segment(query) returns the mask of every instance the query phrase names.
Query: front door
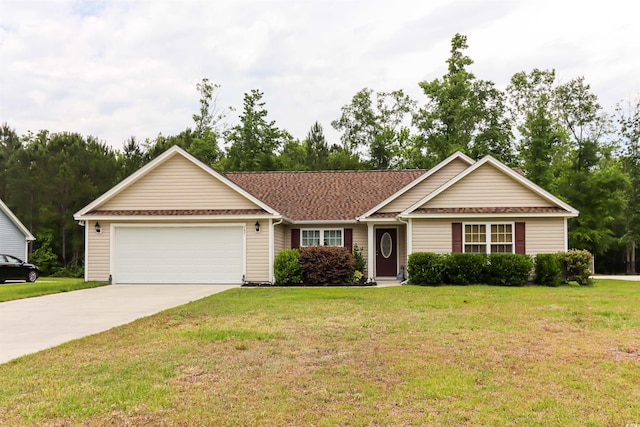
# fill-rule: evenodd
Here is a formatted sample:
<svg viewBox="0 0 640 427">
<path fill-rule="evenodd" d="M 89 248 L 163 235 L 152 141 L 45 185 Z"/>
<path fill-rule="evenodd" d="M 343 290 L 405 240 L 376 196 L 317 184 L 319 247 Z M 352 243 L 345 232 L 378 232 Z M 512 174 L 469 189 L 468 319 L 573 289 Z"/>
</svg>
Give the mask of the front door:
<svg viewBox="0 0 640 427">
<path fill-rule="evenodd" d="M 376 228 L 376 277 L 395 277 L 397 273 L 397 229 L 393 228 Z"/>
</svg>

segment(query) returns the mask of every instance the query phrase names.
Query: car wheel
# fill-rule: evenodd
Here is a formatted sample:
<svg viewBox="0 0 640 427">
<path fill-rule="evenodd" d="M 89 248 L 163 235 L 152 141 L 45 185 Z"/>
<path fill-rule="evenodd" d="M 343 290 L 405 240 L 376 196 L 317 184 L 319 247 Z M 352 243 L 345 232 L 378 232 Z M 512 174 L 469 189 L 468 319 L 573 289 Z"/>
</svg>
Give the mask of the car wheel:
<svg viewBox="0 0 640 427">
<path fill-rule="evenodd" d="M 32 271 L 29 272 L 26 280 L 28 281 L 26 282 L 34 282 L 37 280 L 38 276 L 37 272 L 32 270 Z"/>
</svg>

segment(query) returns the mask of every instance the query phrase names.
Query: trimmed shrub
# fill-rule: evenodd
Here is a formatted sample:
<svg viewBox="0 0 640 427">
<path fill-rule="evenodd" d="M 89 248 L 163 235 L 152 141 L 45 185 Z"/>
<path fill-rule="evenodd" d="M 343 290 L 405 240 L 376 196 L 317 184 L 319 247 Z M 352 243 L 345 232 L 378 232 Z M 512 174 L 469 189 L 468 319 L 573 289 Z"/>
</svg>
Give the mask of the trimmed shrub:
<svg viewBox="0 0 640 427">
<path fill-rule="evenodd" d="M 466 285 L 483 283 L 485 268 L 487 261 L 487 255 L 478 253 L 453 253 L 446 256 L 445 264 L 446 266 L 445 273 L 445 283 L 456 285 Z"/>
<path fill-rule="evenodd" d="M 485 279 L 487 284 L 503 286 L 522 286 L 526 284 L 533 268 L 533 262 L 530 256 L 521 254 L 497 253 L 493 253 L 488 256 Z"/>
<path fill-rule="evenodd" d="M 556 253 L 554 254 L 538 254 L 535 258 L 535 283 L 544 286 L 559 286 L 562 282 L 562 275 L 564 260 L 564 253 Z"/>
<path fill-rule="evenodd" d="M 329 284 L 346 284 L 352 282 L 355 269 L 355 261 L 348 248 L 339 247 L 313 246 L 300 249 L 300 264 L 302 268 L 302 274 L 303 282 L 310 285 Z"/>
<path fill-rule="evenodd" d="M 408 261 L 408 267 L 409 283 L 413 285 L 440 285 L 444 283 L 444 279 L 443 274 L 445 270 L 445 261 L 446 257 L 443 255 L 427 252 L 418 252 L 410 254 Z"/>
<path fill-rule="evenodd" d="M 585 250 L 570 250 L 564 254 L 564 258 L 567 277 L 567 281 L 575 281 L 581 286 L 593 285 L 593 281 L 590 277 L 591 273 L 592 260 L 593 258 L 591 253 Z"/>
<path fill-rule="evenodd" d="M 296 249 L 290 249 L 286 250 L 281 250 L 276 256 L 274 260 L 274 273 L 276 284 L 281 285 L 296 285 L 301 283 L 303 278 L 302 269 L 300 262 L 299 251 Z"/>
</svg>

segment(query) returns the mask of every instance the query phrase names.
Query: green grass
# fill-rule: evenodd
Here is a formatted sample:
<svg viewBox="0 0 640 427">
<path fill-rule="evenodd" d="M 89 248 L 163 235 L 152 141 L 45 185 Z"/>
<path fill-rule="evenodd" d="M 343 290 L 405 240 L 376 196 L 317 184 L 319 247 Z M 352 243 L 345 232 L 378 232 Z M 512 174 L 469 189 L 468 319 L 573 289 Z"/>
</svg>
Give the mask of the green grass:
<svg viewBox="0 0 640 427">
<path fill-rule="evenodd" d="M 336 425 L 367 426 L 371 425 L 622 426 L 640 421 L 640 283 L 599 279 L 594 287 L 520 288 L 478 286 L 460 287 L 319 288 L 273 288 L 235 289 L 93 336 L 0 365 L 0 425 L 204 425 L 227 426 Z"/>
<path fill-rule="evenodd" d="M 4 302 L 19 299 L 34 297 L 44 295 L 96 287 L 106 285 L 106 282 L 86 282 L 80 278 L 41 277 L 35 283 L 9 283 L 0 285 L 0 302 Z"/>
</svg>

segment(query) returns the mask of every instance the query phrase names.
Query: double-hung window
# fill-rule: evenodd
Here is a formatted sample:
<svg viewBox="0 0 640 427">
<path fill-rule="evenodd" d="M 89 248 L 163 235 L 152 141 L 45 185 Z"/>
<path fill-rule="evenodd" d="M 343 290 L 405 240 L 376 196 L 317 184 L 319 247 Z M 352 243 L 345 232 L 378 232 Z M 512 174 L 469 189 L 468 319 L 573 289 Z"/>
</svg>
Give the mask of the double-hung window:
<svg viewBox="0 0 640 427">
<path fill-rule="evenodd" d="M 471 223 L 464 224 L 463 243 L 464 252 L 473 253 L 514 253 L 514 240 L 513 223 L 479 223 L 475 224 Z"/>
<path fill-rule="evenodd" d="M 343 246 L 343 229 L 301 229 L 301 246 L 316 246 L 320 245 L 327 246 Z"/>
</svg>

